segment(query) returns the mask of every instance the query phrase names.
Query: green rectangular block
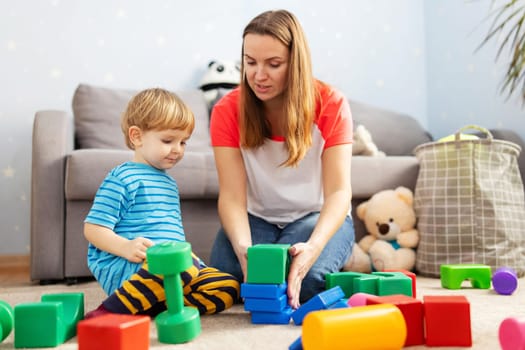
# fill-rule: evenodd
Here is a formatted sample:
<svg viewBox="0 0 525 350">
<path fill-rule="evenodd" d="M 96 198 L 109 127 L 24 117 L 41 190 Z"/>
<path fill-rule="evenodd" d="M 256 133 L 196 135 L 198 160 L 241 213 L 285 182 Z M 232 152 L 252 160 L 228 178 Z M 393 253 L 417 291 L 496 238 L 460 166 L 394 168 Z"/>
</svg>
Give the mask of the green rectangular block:
<svg viewBox="0 0 525 350">
<path fill-rule="evenodd" d="M 14 342 L 15 348 L 55 347 L 64 342 L 64 338 L 66 331 L 64 319 L 64 302 L 50 301 L 45 302 L 31 303 L 24 303 L 16 305 L 14 309 Z"/>
<path fill-rule="evenodd" d="M 249 247 L 247 252 L 248 260 L 247 283 L 262 284 L 280 284 L 286 282 L 289 269 L 290 261 L 288 250 L 291 245 L 287 244 L 260 244 Z"/>
</svg>

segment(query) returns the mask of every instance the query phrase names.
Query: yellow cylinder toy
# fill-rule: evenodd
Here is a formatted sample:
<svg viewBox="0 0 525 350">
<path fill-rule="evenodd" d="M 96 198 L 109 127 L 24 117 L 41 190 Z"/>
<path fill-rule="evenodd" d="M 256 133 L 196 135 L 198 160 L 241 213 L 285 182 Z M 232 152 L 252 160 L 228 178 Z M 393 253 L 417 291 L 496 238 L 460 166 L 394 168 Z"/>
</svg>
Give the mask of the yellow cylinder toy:
<svg viewBox="0 0 525 350">
<path fill-rule="evenodd" d="M 379 304 L 373 305 L 308 312 L 303 322 L 302 331 L 302 341 L 303 349 L 310 350 L 328 349 L 333 350 L 341 349 L 364 350 L 398 350 L 403 348 L 407 334 L 406 322 L 400 310 L 392 304 Z"/>
</svg>

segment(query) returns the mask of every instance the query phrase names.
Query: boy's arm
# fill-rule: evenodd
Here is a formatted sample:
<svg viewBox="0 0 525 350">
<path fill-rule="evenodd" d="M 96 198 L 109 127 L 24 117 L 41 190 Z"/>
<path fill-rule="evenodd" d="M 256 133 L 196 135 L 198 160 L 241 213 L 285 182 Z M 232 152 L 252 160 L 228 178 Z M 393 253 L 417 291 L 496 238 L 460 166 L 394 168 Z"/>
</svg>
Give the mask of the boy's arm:
<svg viewBox="0 0 525 350">
<path fill-rule="evenodd" d="M 143 237 L 138 237 L 132 240 L 129 240 L 117 234 L 109 228 L 99 225 L 88 223 L 84 223 L 84 236 L 89 242 L 99 249 L 124 258 L 130 262 L 139 263 L 145 260 L 147 248 L 153 245 L 152 241 Z"/>
</svg>

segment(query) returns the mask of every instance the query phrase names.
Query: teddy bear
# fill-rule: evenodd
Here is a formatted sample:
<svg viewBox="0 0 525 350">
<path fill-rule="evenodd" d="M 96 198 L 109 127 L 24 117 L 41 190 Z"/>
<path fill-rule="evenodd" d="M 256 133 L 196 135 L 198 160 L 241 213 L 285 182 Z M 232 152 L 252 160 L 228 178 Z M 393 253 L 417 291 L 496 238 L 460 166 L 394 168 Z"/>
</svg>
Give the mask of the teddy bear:
<svg viewBox="0 0 525 350">
<path fill-rule="evenodd" d="M 207 69 L 200 82 L 199 88 L 203 91 L 204 95 L 209 111 L 213 108 L 213 106 L 225 93 L 239 85 L 240 81 L 240 65 L 238 62 L 225 60 L 213 60 L 209 62 Z"/>
<path fill-rule="evenodd" d="M 416 227 L 416 215 L 413 205 L 414 199 L 413 192 L 408 188 L 401 186 L 393 190 L 384 190 L 376 193 L 368 200 L 358 205 L 356 209 L 356 216 L 364 222 L 368 234 L 355 244 L 351 255 L 343 269 L 349 271 L 368 273 L 372 271 L 382 271 L 388 269 L 412 270 L 415 266 L 416 254 L 415 249 L 419 242 L 419 233 Z"/>
<path fill-rule="evenodd" d="M 352 147 L 352 151 L 353 155 L 374 156 L 385 156 L 385 153 L 379 150 L 375 143 L 373 142 L 372 137 L 370 133 L 362 123 L 355 128 L 353 136 L 354 137 Z"/>
</svg>

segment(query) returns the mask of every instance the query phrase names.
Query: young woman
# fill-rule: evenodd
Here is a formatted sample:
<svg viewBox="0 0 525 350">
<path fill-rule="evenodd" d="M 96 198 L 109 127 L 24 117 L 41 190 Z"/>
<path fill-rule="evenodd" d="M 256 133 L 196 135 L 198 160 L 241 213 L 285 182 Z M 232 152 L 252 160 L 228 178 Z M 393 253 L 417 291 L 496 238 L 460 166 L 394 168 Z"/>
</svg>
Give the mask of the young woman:
<svg viewBox="0 0 525 350">
<path fill-rule="evenodd" d="M 212 115 L 210 130 L 219 180 L 219 194 L 218 207 L 222 226 L 217 235 L 211 254 L 211 265 L 235 276 L 241 281 L 245 280 L 247 268 L 247 248 L 262 243 L 292 244 L 289 252 L 292 258 L 288 278 L 288 290 L 289 304 L 294 308 L 325 289 L 325 274 L 339 271 L 349 256 L 354 242 L 354 230 L 350 214 L 352 197 L 350 177 L 352 148 L 352 119 L 348 102 L 342 94 L 313 77 L 310 54 L 303 30 L 295 16 L 287 10 L 264 12 L 253 19 L 245 28 L 243 36 L 240 86 L 224 97 L 215 105 Z"/>
</svg>

